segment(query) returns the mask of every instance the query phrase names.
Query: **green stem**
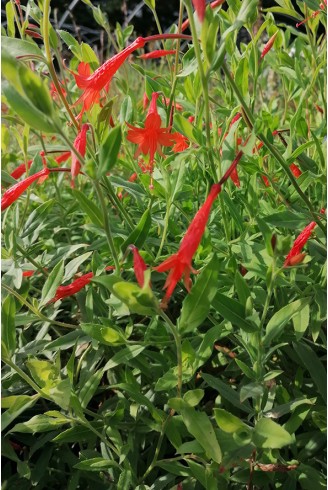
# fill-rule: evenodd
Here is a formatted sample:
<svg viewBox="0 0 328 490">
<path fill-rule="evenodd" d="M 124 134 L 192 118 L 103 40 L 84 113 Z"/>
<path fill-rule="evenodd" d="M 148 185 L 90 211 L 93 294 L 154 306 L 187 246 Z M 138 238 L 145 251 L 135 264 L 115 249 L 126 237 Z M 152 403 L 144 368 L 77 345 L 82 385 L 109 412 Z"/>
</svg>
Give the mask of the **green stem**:
<svg viewBox="0 0 328 490">
<path fill-rule="evenodd" d="M 112 255 L 115 266 L 115 274 L 120 275 L 120 265 L 116 251 L 113 239 L 109 221 L 108 210 L 107 210 L 103 194 L 102 189 L 98 181 L 94 181 L 94 185 L 99 199 L 103 214 L 104 226 L 108 244 Z"/>
<path fill-rule="evenodd" d="M 32 258 L 28 255 L 24 249 L 16 242 L 16 246 L 23 256 L 25 258 L 32 264 L 36 267 L 38 271 L 46 276 L 50 275 L 49 274 L 45 269 Z"/>
<path fill-rule="evenodd" d="M 166 430 L 167 427 L 174 413 L 174 410 L 171 410 L 169 414 L 165 420 L 162 425 L 161 432 L 158 440 L 153 458 L 148 468 L 142 477 L 140 481 L 141 482 L 145 480 L 145 479 L 148 475 L 153 469 L 156 465 L 160 451 L 163 440 Z"/>
<path fill-rule="evenodd" d="M 177 77 L 179 65 L 179 57 L 180 43 L 180 39 L 178 39 L 176 45 L 175 62 L 174 66 L 173 79 L 172 87 L 170 95 L 167 113 L 167 125 L 172 125 L 173 121 L 173 112 L 172 108 L 174 95 L 177 83 Z M 179 12 L 178 27 L 178 33 L 181 34 L 182 19 L 183 13 L 183 2 L 184 1 L 180 0 Z"/>
<path fill-rule="evenodd" d="M 288 165 L 285 161 L 283 157 L 277 149 L 269 141 L 263 133 L 256 133 L 256 135 L 264 144 L 268 149 L 275 159 L 279 162 L 295 189 L 306 205 L 311 213 L 314 220 L 326 234 L 325 226 L 321 223 L 316 214 L 311 203 L 298 184 Z M 232 88 L 240 102 L 249 121 L 252 126 L 254 127 L 255 120 L 253 115 L 246 103 L 242 95 L 234 81 L 233 77 L 232 77 L 228 68 L 224 62 L 222 68 Z"/>
<path fill-rule="evenodd" d="M 177 397 L 181 399 L 182 387 L 182 352 L 181 337 L 177 330 L 176 326 L 172 322 L 168 316 L 167 316 L 163 310 L 159 310 L 159 314 L 168 326 L 171 331 L 174 338 L 176 344 L 177 356 L 177 368 L 178 372 L 177 377 Z"/>
<path fill-rule="evenodd" d="M 3 357 L 3 361 L 9 366 L 37 393 L 41 398 L 41 396 L 49 400 L 51 400 L 51 398 L 44 394 L 42 391 L 34 381 L 20 368 L 10 359 L 4 356 Z"/>
<path fill-rule="evenodd" d="M 118 209 L 121 214 L 126 221 L 126 222 L 128 226 L 131 231 L 134 229 L 134 225 L 129 215 L 115 193 L 113 189 L 113 187 L 109 179 L 105 176 L 103 179 L 106 189 L 108 193 L 109 197 Z"/>
<path fill-rule="evenodd" d="M 79 129 L 79 124 L 78 124 L 74 115 L 71 110 L 66 98 L 62 92 L 60 84 L 53 64 L 50 45 L 49 29 L 50 21 L 50 0 L 44 0 L 43 5 L 43 34 L 45 51 L 48 67 L 53 81 L 57 91 L 69 115 L 72 122 L 77 129 Z"/>
<path fill-rule="evenodd" d="M 156 262 L 161 255 L 161 254 L 165 241 L 167 233 L 169 223 L 169 219 L 171 207 L 171 203 L 170 202 L 166 209 L 165 219 L 163 231 L 161 241 L 158 252 L 156 256 L 155 260 Z"/>
<path fill-rule="evenodd" d="M 14 14 L 15 19 L 18 30 L 21 38 L 24 39 L 24 38 L 21 25 L 17 14 L 15 2 L 13 0 L 12 3 Z"/>
<path fill-rule="evenodd" d="M 190 25 L 190 29 L 192 34 L 193 44 L 198 66 L 199 73 L 201 81 L 203 92 L 204 101 L 205 119 L 205 123 L 206 139 L 207 143 L 210 166 L 213 179 L 215 183 L 217 180 L 217 176 L 216 169 L 214 164 L 213 157 L 211 150 L 212 147 L 211 142 L 210 115 L 209 99 L 208 86 L 208 81 L 204 71 L 200 47 L 195 24 L 194 20 L 193 13 L 192 5 L 190 0 L 185 0 L 185 3 L 188 15 Z"/>
</svg>

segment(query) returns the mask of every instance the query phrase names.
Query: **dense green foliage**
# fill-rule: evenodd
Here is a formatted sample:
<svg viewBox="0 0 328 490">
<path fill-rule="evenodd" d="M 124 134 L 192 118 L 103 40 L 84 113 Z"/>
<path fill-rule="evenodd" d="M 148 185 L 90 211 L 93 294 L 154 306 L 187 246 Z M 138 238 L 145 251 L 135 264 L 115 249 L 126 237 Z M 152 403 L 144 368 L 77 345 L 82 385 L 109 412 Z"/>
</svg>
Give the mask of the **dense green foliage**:
<svg viewBox="0 0 328 490">
<path fill-rule="evenodd" d="M 289 0 L 277 0 L 275 7 L 259 13 L 256 1 L 226 0 L 226 9 L 207 7 L 203 23 L 192 12 L 191 0 L 181 2 L 180 21 L 189 14 L 192 39 L 155 41 L 146 49 L 178 49 L 177 54 L 155 60 L 137 59 L 144 50 L 134 51 L 114 75 L 107 92 L 77 119 L 83 93 L 74 80 L 80 62 L 88 63 L 92 72 L 101 66 L 93 49 L 62 30 L 56 32 L 49 22 L 49 0 L 36 4 L 30 0 L 26 9 L 11 1 L 6 4 L 7 30 L 2 37 L 3 96 L 2 157 L 2 186 L 7 190 L 17 183 L 11 174 L 22 162 L 30 177 L 47 165 L 51 172 L 44 182 L 34 182 L 2 212 L 2 377 L 3 489 L 111 489 L 126 490 L 325 489 L 326 379 L 325 366 L 326 338 L 323 326 L 326 316 L 326 159 L 326 37 L 317 33 L 326 23 L 325 12 L 316 0 L 297 2 L 307 21 L 300 29 L 274 24 L 274 12 L 302 21 Z M 228 178 L 213 205 L 203 238 L 193 257 L 192 285 L 189 294 L 180 280 L 165 309 L 163 288 L 168 274 L 152 270 L 177 251 L 182 238 L 210 190 L 230 166 L 239 150 L 243 153 L 237 168 L 239 181 Z M 138 147 L 128 136 L 128 125 L 144 128 L 148 107 L 143 105 L 144 92 L 149 102 L 154 92 L 161 93 L 156 103 L 163 127 L 183 135 L 187 148 L 178 152 L 168 145 L 155 155 L 153 174 L 148 155 L 134 156 Z M 81 5 L 107 31 L 113 53 L 122 51 L 133 39 L 133 26 L 111 32 L 101 11 L 85 0 Z M 145 272 L 143 288 L 137 283 L 130 244 L 136 246 L 149 269 Z M 293 248 L 293 260 L 285 262 L 296 238 L 308 224 L 311 228 L 299 251 Z M 250 43 L 236 45 L 241 28 L 249 33 Z M 85 123 L 86 152 L 76 138 Z M 265 43 L 277 32 L 272 48 L 261 58 Z M 60 285 L 80 284 L 67 295 Z M 70 49 L 72 59 L 63 63 L 61 52 Z M 155 0 L 145 2 L 156 18 Z M 65 152 L 71 152 L 66 162 L 55 161 Z M 73 281 L 92 271 L 84 284 Z M 62 86 L 62 96 L 53 84 Z M 60 71 L 54 71 L 53 58 Z"/>
</svg>

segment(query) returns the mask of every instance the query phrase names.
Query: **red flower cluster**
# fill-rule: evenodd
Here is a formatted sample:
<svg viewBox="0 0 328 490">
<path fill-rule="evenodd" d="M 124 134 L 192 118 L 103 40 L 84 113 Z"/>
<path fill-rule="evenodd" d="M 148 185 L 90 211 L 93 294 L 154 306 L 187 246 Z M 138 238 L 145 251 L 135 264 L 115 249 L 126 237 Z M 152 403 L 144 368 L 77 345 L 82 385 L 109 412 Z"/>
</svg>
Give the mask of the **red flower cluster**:
<svg viewBox="0 0 328 490">
<path fill-rule="evenodd" d="M 138 148 L 135 154 L 136 158 L 140 153 L 149 154 L 151 168 L 154 161 L 154 157 L 156 152 L 163 156 L 164 156 L 161 149 L 162 145 L 168 147 L 173 145 L 174 140 L 169 132 L 170 128 L 161 128 L 161 124 L 162 122 L 157 110 L 157 100 L 159 95 L 156 91 L 152 95 L 151 103 L 147 114 L 144 128 L 139 128 L 126 123 L 129 128 L 127 136 L 128 141 L 137 144 Z"/>
</svg>

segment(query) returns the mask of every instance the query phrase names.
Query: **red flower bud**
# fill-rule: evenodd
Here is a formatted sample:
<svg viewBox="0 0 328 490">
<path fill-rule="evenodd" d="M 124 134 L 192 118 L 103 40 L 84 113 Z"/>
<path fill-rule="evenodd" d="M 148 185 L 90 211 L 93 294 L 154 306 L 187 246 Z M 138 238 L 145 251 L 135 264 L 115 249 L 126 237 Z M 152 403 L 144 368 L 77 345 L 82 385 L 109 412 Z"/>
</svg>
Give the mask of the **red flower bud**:
<svg viewBox="0 0 328 490">
<path fill-rule="evenodd" d="M 265 45 L 261 53 L 261 58 L 262 60 L 265 56 L 271 49 L 272 48 L 275 41 L 276 37 L 278 33 L 278 30 L 269 40 Z"/>
</svg>

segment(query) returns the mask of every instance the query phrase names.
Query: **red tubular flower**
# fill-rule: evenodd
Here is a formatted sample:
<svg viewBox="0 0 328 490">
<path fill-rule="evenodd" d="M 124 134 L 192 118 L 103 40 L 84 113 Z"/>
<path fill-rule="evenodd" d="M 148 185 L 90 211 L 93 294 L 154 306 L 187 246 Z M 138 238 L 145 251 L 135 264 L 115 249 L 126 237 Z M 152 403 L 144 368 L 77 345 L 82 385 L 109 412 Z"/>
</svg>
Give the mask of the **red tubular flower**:
<svg viewBox="0 0 328 490">
<path fill-rule="evenodd" d="M 35 270 L 26 270 L 28 271 L 23 271 L 23 277 L 31 277 L 33 274 L 34 276 Z"/>
<path fill-rule="evenodd" d="M 133 253 L 133 262 L 134 272 L 138 283 L 140 287 L 144 287 L 144 273 L 147 269 L 147 266 L 141 256 L 136 246 L 132 245 L 128 246 Z"/>
<path fill-rule="evenodd" d="M 20 165 L 10 174 L 13 178 L 18 179 L 26 172 L 26 167 L 25 163 L 24 163 Z M 44 151 L 42 151 L 41 150 L 40 155 L 42 159 L 42 163 L 44 167 L 46 166 L 46 162 L 45 155 Z M 32 159 L 27 162 L 27 167 L 29 170 L 33 162 L 33 159 Z"/>
<path fill-rule="evenodd" d="M 139 58 L 144 59 L 154 59 L 177 53 L 176 52 L 176 50 L 167 50 L 161 49 L 159 50 L 155 50 L 151 52 L 140 55 Z"/>
<path fill-rule="evenodd" d="M 161 264 L 153 269 L 159 272 L 164 272 L 171 269 L 164 286 L 166 293 L 161 305 L 166 306 L 173 292 L 178 281 L 183 277 L 185 286 L 189 293 L 191 285 L 190 273 L 195 271 L 191 265 L 193 257 L 198 247 L 205 229 L 208 220 L 212 205 L 221 190 L 222 186 L 230 176 L 236 167 L 244 152 L 239 151 L 236 157 L 224 175 L 217 184 L 212 185 L 210 192 L 205 202 L 195 215 L 186 233 L 181 242 L 178 252 L 167 259 Z"/>
<path fill-rule="evenodd" d="M 270 183 L 267 177 L 263 175 L 261 175 L 261 177 L 266 187 L 269 187 L 270 185 Z"/>
<path fill-rule="evenodd" d="M 10 175 L 16 180 L 20 178 L 26 171 L 26 166 L 24 162 L 23 164 L 19 165 Z M 59 164 L 66 161 L 71 155 L 71 152 L 64 152 L 63 154 L 55 158 L 56 163 Z M 40 156 L 42 157 L 43 164 L 45 167 L 46 163 L 46 160 L 44 156 L 44 151 L 40 152 Z M 27 162 L 27 166 L 29 170 L 33 162 L 33 158 Z"/>
<path fill-rule="evenodd" d="M 275 33 L 269 40 L 265 45 L 261 53 L 261 58 L 262 60 L 271 49 L 272 48 L 275 41 L 276 37 L 278 33 L 278 31 L 275 32 Z"/>
<path fill-rule="evenodd" d="M 86 152 L 86 133 L 89 128 L 89 124 L 83 124 L 81 130 L 74 141 L 73 145 L 76 150 L 84 157 Z M 72 150 L 71 154 L 72 158 L 71 170 L 72 180 L 71 184 L 74 188 L 74 180 L 80 172 L 81 164 L 74 152 Z"/>
<path fill-rule="evenodd" d="M 176 153 L 181 152 L 188 148 L 189 146 L 189 141 L 187 137 L 178 132 L 176 132 L 172 134 L 173 139 L 174 137 L 175 144 L 172 148 L 173 152 Z"/>
<path fill-rule="evenodd" d="M 173 102 L 172 106 L 177 110 L 181 111 L 183 110 L 183 106 L 181 104 L 177 103 L 175 103 Z M 164 99 L 164 103 L 167 107 L 169 104 L 170 98 L 166 97 Z"/>
<path fill-rule="evenodd" d="M 49 175 L 50 171 L 48 168 L 44 168 L 44 169 L 29 177 L 7 189 L 3 196 L 1 200 L 1 211 L 3 211 L 7 208 L 20 197 L 23 192 L 34 182 L 39 179 L 44 179 Z"/>
<path fill-rule="evenodd" d="M 205 15 L 206 1 L 204 0 L 192 0 L 192 2 L 200 22 L 203 22 Z"/>
<path fill-rule="evenodd" d="M 24 163 L 22 164 L 21 164 L 9 175 L 15 179 L 19 179 L 26 171 L 26 164 Z M 27 167 L 29 170 L 33 162 L 33 159 L 32 159 L 27 162 Z"/>
<path fill-rule="evenodd" d="M 291 266 L 302 261 L 305 255 L 305 254 L 300 252 L 309 239 L 315 226 L 316 226 L 316 222 L 312 221 L 309 225 L 307 225 L 304 229 L 298 236 L 294 242 L 292 247 L 284 262 L 284 267 Z"/>
<path fill-rule="evenodd" d="M 224 0 L 214 0 L 214 1 L 210 3 L 210 8 L 214 9 L 218 7 L 224 3 L 226 1 Z M 189 19 L 186 19 L 182 24 L 181 28 L 181 32 L 183 32 L 188 28 L 189 24 Z M 196 8 L 195 9 L 196 11 Z"/>
<path fill-rule="evenodd" d="M 298 178 L 301 174 L 302 176 L 302 172 L 296 164 L 292 163 L 289 168 L 290 168 L 290 169 L 295 177 Z"/>
<path fill-rule="evenodd" d="M 54 83 L 52 81 L 50 84 L 50 94 L 53 99 L 56 99 L 58 96 L 58 92 L 56 87 Z M 66 97 L 67 94 L 66 91 L 64 87 L 60 87 L 60 89 L 63 95 Z M 59 82 L 60 84 L 62 83 L 60 82 Z"/>
<path fill-rule="evenodd" d="M 231 173 L 230 177 L 233 182 L 236 186 L 237 187 L 239 188 L 240 186 L 240 182 L 237 170 L 237 168 L 235 168 Z"/>
<path fill-rule="evenodd" d="M 61 155 L 55 158 L 55 160 L 58 165 L 68 160 L 71 156 L 71 152 L 69 151 L 67 152 L 65 152 Z"/>
<path fill-rule="evenodd" d="M 149 103 L 149 99 L 146 93 L 147 92 L 144 92 L 143 99 L 143 109 L 146 110 L 146 107 L 147 109 Z"/>
<path fill-rule="evenodd" d="M 138 178 L 138 174 L 137 173 L 133 173 L 129 178 L 128 180 L 129 182 L 133 182 Z"/>
<path fill-rule="evenodd" d="M 242 114 L 238 112 L 237 112 L 235 116 L 233 118 L 230 123 L 230 129 L 232 125 L 242 117 Z"/>
<path fill-rule="evenodd" d="M 191 285 L 190 273 L 195 271 L 192 267 L 192 259 L 199 245 L 204 232 L 208 220 L 212 205 L 221 190 L 221 184 L 214 184 L 211 189 L 206 201 L 198 211 L 190 224 L 186 233 L 181 242 L 178 252 L 167 259 L 161 264 L 153 269 L 159 272 L 165 272 L 171 269 L 164 286 L 166 293 L 162 303 L 164 307 L 168 302 L 175 288 L 178 281 L 183 277 L 185 287 L 189 293 Z"/>
<path fill-rule="evenodd" d="M 85 64 L 79 66 L 78 74 L 73 74 L 75 78 L 78 87 L 83 90 L 83 93 L 75 104 L 75 105 L 83 101 L 83 107 L 78 117 L 81 117 L 84 111 L 89 110 L 94 104 L 99 102 L 100 98 L 100 93 L 107 85 L 107 89 L 113 77 L 117 71 L 133 51 L 134 51 L 145 46 L 145 38 L 138 37 L 132 44 L 108 60 L 102 65 L 91 75 L 87 70 Z"/>
<path fill-rule="evenodd" d="M 93 275 L 92 271 L 88 273 L 83 275 L 77 279 L 72 282 L 71 284 L 64 286 L 59 286 L 56 291 L 56 293 L 53 299 L 48 302 L 50 303 L 55 302 L 59 300 L 77 293 L 78 292 L 88 284 L 91 280 L 93 276 Z"/>
<path fill-rule="evenodd" d="M 138 128 L 126 123 L 129 128 L 127 136 L 128 141 L 136 144 L 139 146 L 135 154 L 136 158 L 140 153 L 149 154 L 150 160 L 150 164 L 152 165 L 154 160 L 154 156 L 156 152 L 163 156 L 161 149 L 161 146 L 172 146 L 174 142 L 172 136 L 169 132 L 169 128 L 161 128 L 161 119 L 157 111 L 157 106 L 156 102 L 159 96 L 158 92 L 153 92 L 151 103 L 147 114 L 144 128 Z"/>
</svg>

